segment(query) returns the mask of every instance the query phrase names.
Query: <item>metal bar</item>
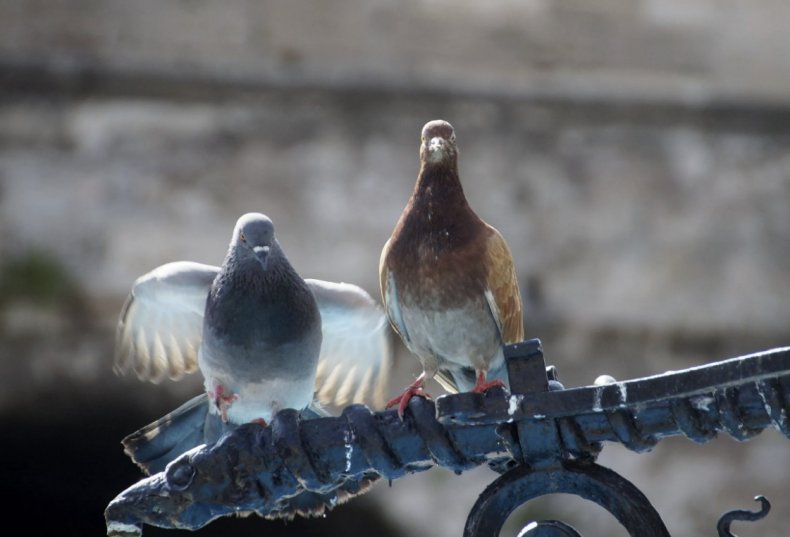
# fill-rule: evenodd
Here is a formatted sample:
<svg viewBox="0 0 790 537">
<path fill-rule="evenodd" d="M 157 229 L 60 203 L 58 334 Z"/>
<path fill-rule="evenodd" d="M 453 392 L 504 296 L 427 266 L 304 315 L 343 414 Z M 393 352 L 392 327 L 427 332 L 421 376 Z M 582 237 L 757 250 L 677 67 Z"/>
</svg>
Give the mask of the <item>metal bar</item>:
<svg viewBox="0 0 790 537">
<path fill-rule="evenodd" d="M 372 413 L 367 407 L 352 404 L 338 417 L 300 421 L 295 410 L 281 411 L 267 428 L 256 424 L 244 425 L 222 437 L 215 445 L 199 447 L 182 455 L 162 472 L 131 486 L 112 501 L 105 511 L 109 535 L 138 535 L 143 524 L 174 528 L 197 529 L 219 516 L 250 511 L 269 517 L 291 513 L 301 494 L 324 494 L 329 508 L 341 493 L 363 489 L 366 483 L 379 478 L 395 479 L 439 465 L 459 472 L 484 463 L 504 473 L 516 465 L 548 472 L 573 458 L 592 462 L 604 442 L 618 442 L 635 451 L 648 450 L 665 436 L 682 435 L 703 443 L 722 430 L 743 441 L 767 427 L 776 427 L 787 435 L 790 386 L 790 349 L 784 348 L 727 360 L 692 369 L 608 385 L 512 395 L 497 387 L 484 394 L 461 393 L 438 398 L 436 404 L 423 398 L 413 398 L 402 421 L 394 411 Z"/>
</svg>

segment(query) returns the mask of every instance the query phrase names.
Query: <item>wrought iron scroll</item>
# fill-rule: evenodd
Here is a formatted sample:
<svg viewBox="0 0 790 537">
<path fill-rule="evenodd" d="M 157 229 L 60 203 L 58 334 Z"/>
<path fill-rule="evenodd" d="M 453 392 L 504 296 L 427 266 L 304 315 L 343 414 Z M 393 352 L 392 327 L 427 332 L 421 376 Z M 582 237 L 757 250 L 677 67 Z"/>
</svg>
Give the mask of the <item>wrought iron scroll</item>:
<svg viewBox="0 0 790 537">
<path fill-rule="evenodd" d="M 756 496 L 754 500 L 760 502 L 761 506 L 760 510 L 755 512 L 744 510 L 734 510 L 724 514 L 719 520 L 717 525 L 717 529 L 719 537 L 738 537 L 730 532 L 730 526 L 733 521 L 756 521 L 762 519 L 769 513 L 771 506 L 768 500 L 763 496 Z"/>
<path fill-rule="evenodd" d="M 604 507 L 626 528 L 630 535 L 644 537 L 670 537 L 660 516 L 647 499 L 635 486 L 611 470 L 590 462 L 567 461 L 556 467 L 535 471 L 524 465 L 514 468 L 496 480 L 482 493 L 469 515 L 464 532 L 464 537 L 481 536 L 498 536 L 508 516 L 518 507 L 529 500 L 551 493 L 566 493 L 576 495 Z"/>
<path fill-rule="evenodd" d="M 165 471 L 138 482 L 119 494 L 104 511 L 110 536 L 140 535 L 143 524 L 195 530 L 221 516 L 250 511 L 269 518 L 287 513 L 302 494 L 322 494 L 330 508 L 339 492 L 352 494 L 373 479 L 395 479 L 439 465 L 459 473 L 485 463 L 503 474 L 483 493 L 469 518 L 465 535 L 489 535 L 505 511 L 549 490 L 557 481 L 572 492 L 606 507 L 633 535 L 668 535 L 659 516 L 637 489 L 624 478 L 593 463 L 605 442 L 619 442 L 635 452 L 647 451 L 666 436 L 682 435 L 696 442 L 706 442 L 721 431 L 743 441 L 771 426 L 790 437 L 790 348 L 777 349 L 671 373 L 605 385 L 566 389 L 558 382 L 555 369 L 545 367 L 540 341 L 532 340 L 505 348 L 512 393 L 496 388 L 484 394 L 465 393 L 440 397 L 437 402 L 413 397 L 402 421 L 393 410 L 374 413 L 362 405 L 350 405 L 340 416 L 302 421 L 294 410 L 282 410 L 267 428 L 253 423 L 236 428 L 211 446 L 202 446 L 180 456 Z M 572 535 L 575 530 L 566 525 L 543 523 L 524 529 L 523 535 Z M 605 492 L 615 484 L 630 491 L 624 496 Z M 643 526 L 628 517 L 647 517 Z M 656 533 L 644 533 L 649 525 Z"/>
</svg>

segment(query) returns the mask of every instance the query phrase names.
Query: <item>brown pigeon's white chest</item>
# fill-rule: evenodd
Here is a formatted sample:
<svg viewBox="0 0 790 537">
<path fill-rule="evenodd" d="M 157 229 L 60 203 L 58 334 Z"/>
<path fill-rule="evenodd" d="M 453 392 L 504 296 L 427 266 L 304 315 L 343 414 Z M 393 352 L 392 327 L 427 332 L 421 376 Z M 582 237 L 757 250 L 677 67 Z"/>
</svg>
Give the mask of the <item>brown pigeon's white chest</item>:
<svg viewBox="0 0 790 537">
<path fill-rule="evenodd" d="M 410 350 L 419 356 L 427 373 L 443 367 L 443 363 L 450 363 L 477 369 L 486 369 L 492 358 L 498 351 L 501 345 L 499 332 L 484 296 L 465 301 L 461 306 L 440 309 L 402 306 L 402 319 L 409 337 L 407 345 Z"/>
</svg>

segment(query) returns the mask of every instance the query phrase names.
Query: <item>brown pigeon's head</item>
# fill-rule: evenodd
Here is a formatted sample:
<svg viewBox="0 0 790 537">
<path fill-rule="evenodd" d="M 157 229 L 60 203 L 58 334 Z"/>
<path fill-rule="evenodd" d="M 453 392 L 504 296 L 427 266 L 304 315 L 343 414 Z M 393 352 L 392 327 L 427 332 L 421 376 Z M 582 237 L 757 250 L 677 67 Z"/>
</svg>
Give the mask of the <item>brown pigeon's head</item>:
<svg viewBox="0 0 790 537">
<path fill-rule="evenodd" d="M 456 137 L 452 125 L 446 121 L 442 120 L 434 120 L 425 124 L 422 130 L 421 140 L 420 157 L 423 164 L 429 164 L 450 163 L 455 162 L 457 155 Z"/>
</svg>

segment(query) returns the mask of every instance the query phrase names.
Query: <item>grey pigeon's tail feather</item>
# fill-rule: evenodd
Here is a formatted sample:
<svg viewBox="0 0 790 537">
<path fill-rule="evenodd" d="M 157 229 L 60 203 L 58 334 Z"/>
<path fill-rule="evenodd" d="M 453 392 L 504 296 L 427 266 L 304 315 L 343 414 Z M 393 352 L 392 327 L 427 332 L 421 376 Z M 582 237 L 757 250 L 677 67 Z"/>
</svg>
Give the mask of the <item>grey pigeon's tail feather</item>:
<svg viewBox="0 0 790 537">
<path fill-rule="evenodd" d="M 164 470 L 167 464 L 183 453 L 202 444 L 213 444 L 225 433 L 236 427 L 228 423 L 223 423 L 217 414 L 209 413 L 208 396 L 204 393 L 193 398 L 161 418 L 122 439 L 125 452 L 146 474 L 150 475 Z M 312 419 L 326 417 L 330 415 L 318 401 L 314 401 L 301 412 L 302 419 Z"/>
<path fill-rule="evenodd" d="M 129 435 L 122 440 L 125 453 L 148 475 L 164 470 L 167 464 L 183 453 L 199 445 L 216 441 L 227 428 L 216 415 L 208 413 L 208 399 L 205 393 L 191 399 L 179 407 L 152 423 Z"/>
</svg>

